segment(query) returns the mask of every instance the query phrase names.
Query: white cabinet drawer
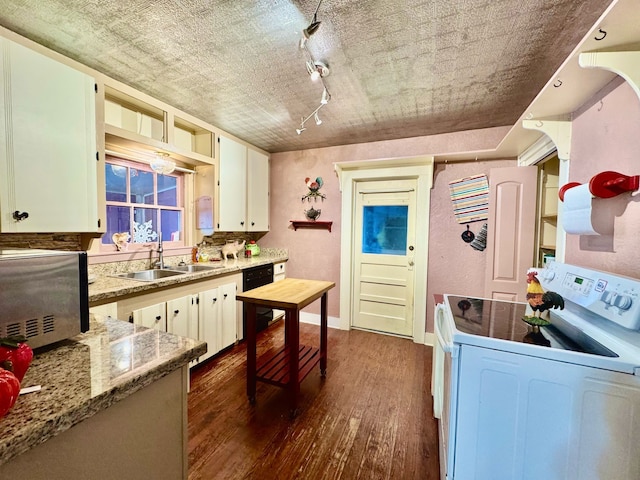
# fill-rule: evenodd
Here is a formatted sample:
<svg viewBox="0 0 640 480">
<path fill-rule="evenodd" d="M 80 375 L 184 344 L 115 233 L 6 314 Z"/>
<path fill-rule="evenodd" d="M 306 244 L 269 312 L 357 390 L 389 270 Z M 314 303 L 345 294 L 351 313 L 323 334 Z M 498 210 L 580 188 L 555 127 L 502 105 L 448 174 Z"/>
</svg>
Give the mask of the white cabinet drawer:
<svg viewBox="0 0 640 480">
<path fill-rule="evenodd" d="M 285 268 L 286 263 L 285 262 L 282 262 L 274 264 L 274 282 L 277 281 L 284 279 L 286 276 L 286 266 Z"/>
</svg>

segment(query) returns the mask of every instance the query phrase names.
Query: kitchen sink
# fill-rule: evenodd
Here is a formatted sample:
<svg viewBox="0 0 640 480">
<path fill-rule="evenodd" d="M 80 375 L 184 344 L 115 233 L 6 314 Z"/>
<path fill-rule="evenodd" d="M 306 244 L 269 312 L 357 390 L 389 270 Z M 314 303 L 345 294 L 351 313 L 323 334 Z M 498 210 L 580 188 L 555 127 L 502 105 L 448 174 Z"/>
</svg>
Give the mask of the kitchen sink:
<svg viewBox="0 0 640 480">
<path fill-rule="evenodd" d="M 153 269 L 151 270 L 144 270 L 140 271 L 117 274 L 113 276 L 120 278 L 124 278 L 142 281 L 151 281 L 174 276 L 178 275 L 182 275 L 187 271 L 179 271 L 164 269 Z"/>
<path fill-rule="evenodd" d="M 204 271 L 210 271 L 215 269 L 219 269 L 224 267 L 224 265 L 205 265 L 196 264 L 192 265 L 188 265 L 176 266 L 169 267 L 173 270 L 183 272 L 192 273 Z"/>
</svg>

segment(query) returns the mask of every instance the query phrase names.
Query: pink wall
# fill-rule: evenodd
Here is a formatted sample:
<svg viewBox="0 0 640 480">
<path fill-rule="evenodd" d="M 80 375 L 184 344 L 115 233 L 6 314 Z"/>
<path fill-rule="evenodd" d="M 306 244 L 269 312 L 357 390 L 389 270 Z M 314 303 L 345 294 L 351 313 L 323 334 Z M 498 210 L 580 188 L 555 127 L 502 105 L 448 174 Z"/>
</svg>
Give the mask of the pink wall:
<svg viewBox="0 0 640 480">
<path fill-rule="evenodd" d="M 602 171 L 612 170 L 629 175 L 640 175 L 640 100 L 629 85 L 618 77 L 600 92 L 577 113 L 572 125 L 572 136 L 569 177 L 571 181 L 586 183 L 596 174 Z M 568 235 L 565 262 L 640 278 L 640 251 L 639 247 L 640 231 L 640 192 L 623 194 L 612 199 L 594 201 L 594 216 L 597 221 L 612 226 L 612 234 L 599 236 Z"/>
<path fill-rule="evenodd" d="M 467 226 L 459 224 L 453 214 L 453 209 L 449 194 L 449 182 L 463 177 L 481 174 L 489 174 L 489 169 L 496 168 L 512 167 L 516 165 L 516 160 L 493 161 L 437 164 L 434 173 L 434 183 L 431 195 L 427 295 L 427 331 L 433 332 L 434 294 L 454 294 L 484 296 L 485 271 L 487 252 L 476 250 L 462 240 L 461 235 Z M 470 230 L 476 235 L 484 222 L 470 223 Z"/>
<path fill-rule="evenodd" d="M 386 158 L 398 158 L 441 153 L 493 149 L 508 131 L 507 127 L 496 128 L 398 140 L 272 154 L 271 162 L 270 232 L 259 241 L 262 247 L 288 248 L 287 276 L 297 278 L 313 278 L 334 281 L 336 286 L 329 294 L 329 316 L 339 317 L 339 296 L 341 213 L 341 194 L 333 164 L 339 162 Z M 447 165 L 447 174 L 440 179 L 437 175 L 432 201 L 436 201 L 431 210 L 453 217 L 445 178 L 451 175 L 456 178 L 478 171 L 484 171 L 487 162 L 477 162 L 472 165 Z M 304 220 L 304 210 L 312 207 L 323 210 L 319 219 L 333 222 L 332 231 L 312 229 L 299 229 L 294 232 L 289 220 Z M 302 203 L 301 198 L 308 190 L 304 183 L 304 178 L 321 176 L 325 182 L 321 190 L 328 198 L 321 202 Z M 472 249 L 460 239 L 461 228 L 457 224 L 449 233 L 455 240 L 456 248 L 473 258 Z M 439 268 L 434 278 L 429 274 L 428 282 L 439 286 L 450 274 Z M 469 278 L 463 273 L 458 280 L 461 289 L 474 287 L 476 283 L 475 277 Z M 442 255 L 450 262 L 460 254 L 449 247 Z M 449 238 L 443 238 L 444 232 L 439 229 L 435 244 L 449 244 Z M 309 312 L 319 313 L 317 302 L 307 308 Z M 436 292 L 438 288 L 429 287 L 429 292 Z"/>
</svg>

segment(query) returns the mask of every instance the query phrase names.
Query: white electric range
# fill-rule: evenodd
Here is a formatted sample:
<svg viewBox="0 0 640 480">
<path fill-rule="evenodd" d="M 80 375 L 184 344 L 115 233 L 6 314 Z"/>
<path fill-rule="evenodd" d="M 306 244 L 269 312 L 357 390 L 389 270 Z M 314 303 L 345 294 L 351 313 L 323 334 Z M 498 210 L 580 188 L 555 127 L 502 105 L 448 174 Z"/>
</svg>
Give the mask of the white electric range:
<svg viewBox="0 0 640 480">
<path fill-rule="evenodd" d="M 595 479 L 636 480 L 640 478 L 640 354 L 640 281 L 561 263 L 551 263 L 547 268 L 539 270 L 538 277 L 544 289 L 557 292 L 565 298 L 565 310 L 549 310 L 551 325 L 536 329 L 521 319 L 533 313 L 527 304 L 445 294 L 445 301 L 436 307 L 434 362 L 434 415 L 440 419 L 440 458 L 442 480 Z"/>
</svg>

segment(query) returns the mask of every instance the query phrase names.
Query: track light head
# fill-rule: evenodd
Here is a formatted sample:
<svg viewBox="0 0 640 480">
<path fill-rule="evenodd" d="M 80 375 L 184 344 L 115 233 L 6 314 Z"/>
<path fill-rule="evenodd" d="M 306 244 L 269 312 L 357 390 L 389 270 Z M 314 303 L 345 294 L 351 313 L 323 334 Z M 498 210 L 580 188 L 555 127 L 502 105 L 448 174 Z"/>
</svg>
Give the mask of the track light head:
<svg viewBox="0 0 640 480">
<path fill-rule="evenodd" d="M 312 81 L 316 81 L 329 75 L 330 72 L 328 66 L 322 62 L 318 61 L 307 61 L 306 64 L 307 71 L 311 77 Z"/>
<path fill-rule="evenodd" d="M 308 39 L 311 36 L 317 31 L 321 24 L 321 22 L 317 21 L 316 16 L 314 16 L 314 20 L 313 21 L 308 27 L 303 30 L 303 33 L 304 37 Z"/>
<path fill-rule="evenodd" d="M 323 91 L 321 99 L 321 103 L 322 105 L 326 105 L 329 101 L 331 99 L 331 95 L 330 94 L 326 88 L 324 88 Z"/>
<path fill-rule="evenodd" d="M 299 135 L 307 129 L 301 125 L 302 126 L 298 129 L 296 129 L 296 133 Z"/>
<path fill-rule="evenodd" d="M 315 118 L 315 122 L 317 126 L 318 124 L 318 126 L 322 124 L 322 120 L 319 117 L 317 111 L 314 116 Z"/>
</svg>

